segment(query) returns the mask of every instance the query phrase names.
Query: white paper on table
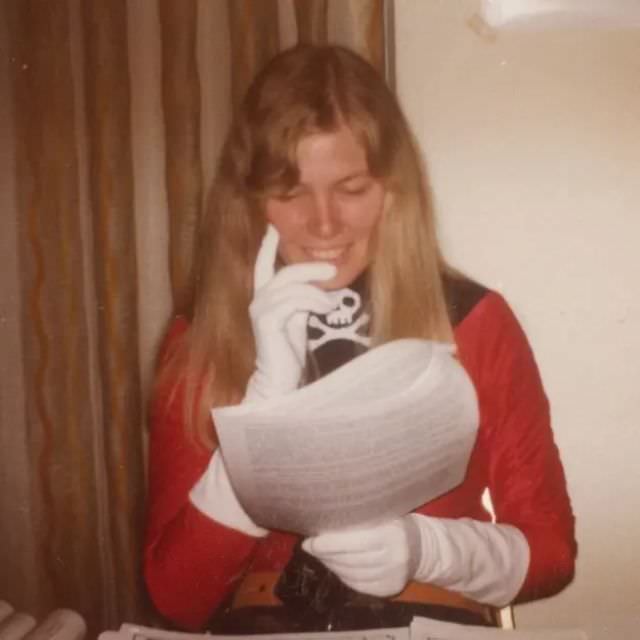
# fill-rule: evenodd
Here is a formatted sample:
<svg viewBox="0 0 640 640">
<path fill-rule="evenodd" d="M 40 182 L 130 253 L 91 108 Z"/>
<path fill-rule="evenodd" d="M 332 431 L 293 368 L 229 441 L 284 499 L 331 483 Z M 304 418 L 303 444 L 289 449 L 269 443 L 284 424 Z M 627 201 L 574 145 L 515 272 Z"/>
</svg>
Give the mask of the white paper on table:
<svg viewBox="0 0 640 640">
<path fill-rule="evenodd" d="M 588 640 L 586 633 L 579 629 L 546 629 L 524 630 L 508 630 L 443 622 L 421 617 L 414 617 L 409 627 L 411 640 Z"/>
<path fill-rule="evenodd" d="M 286 395 L 264 401 L 214 409 L 212 413 L 228 473 L 239 500 L 253 520 L 264 527 L 311 535 L 327 530 L 371 524 L 403 515 L 457 486 L 463 480 L 478 428 L 478 409 L 474 386 L 462 366 L 453 355 L 453 346 L 425 340 L 403 338 L 372 349 L 315 382 Z"/>
<path fill-rule="evenodd" d="M 240 638 L 260 640 L 409 640 L 409 627 L 355 631 L 335 632 L 316 632 L 265 634 L 222 635 L 203 633 L 194 633 L 178 632 L 125 623 L 118 632 L 105 632 L 99 636 L 98 640 L 236 640 Z"/>
<path fill-rule="evenodd" d="M 588 640 L 586 633 L 578 629 L 507 630 L 450 623 L 415 616 L 409 627 L 377 629 L 337 632 L 314 632 L 242 635 L 241 637 L 252 640 Z M 179 632 L 126 623 L 117 631 L 107 631 L 100 634 L 97 640 L 236 640 L 241 636 L 203 633 L 195 633 Z"/>
</svg>

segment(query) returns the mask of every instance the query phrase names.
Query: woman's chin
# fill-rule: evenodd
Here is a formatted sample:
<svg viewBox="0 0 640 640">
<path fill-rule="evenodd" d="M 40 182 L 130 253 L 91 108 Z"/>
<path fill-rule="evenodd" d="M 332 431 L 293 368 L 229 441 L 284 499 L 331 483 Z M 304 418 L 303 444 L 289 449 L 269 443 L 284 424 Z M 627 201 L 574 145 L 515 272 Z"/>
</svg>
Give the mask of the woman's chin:
<svg viewBox="0 0 640 640">
<path fill-rule="evenodd" d="M 360 269 L 350 268 L 338 268 L 338 272 L 335 277 L 329 280 L 315 283 L 319 288 L 325 291 L 333 291 L 349 287 L 358 277 L 363 272 L 366 267 Z"/>
</svg>

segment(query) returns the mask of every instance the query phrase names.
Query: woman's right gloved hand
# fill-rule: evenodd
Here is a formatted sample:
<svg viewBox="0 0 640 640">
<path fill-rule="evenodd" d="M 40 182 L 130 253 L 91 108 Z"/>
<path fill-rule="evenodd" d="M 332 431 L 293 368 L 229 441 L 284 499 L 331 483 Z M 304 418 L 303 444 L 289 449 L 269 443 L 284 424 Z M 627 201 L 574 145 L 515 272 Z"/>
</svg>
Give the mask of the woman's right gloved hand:
<svg viewBox="0 0 640 640">
<path fill-rule="evenodd" d="M 306 359 L 307 321 L 309 312 L 325 314 L 332 310 L 335 305 L 328 293 L 310 283 L 328 280 L 335 276 L 336 267 L 329 263 L 318 262 L 302 263 L 282 267 L 276 274 L 275 268 L 279 238 L 278 231 L 269 224 L 257 256 L 254 273 L 254 296 L 249 308 L 256 349 L 256 368 L 247 385 L 244 402 L 265 399 L 295 390 L 299 384 Z"/>
</svg>

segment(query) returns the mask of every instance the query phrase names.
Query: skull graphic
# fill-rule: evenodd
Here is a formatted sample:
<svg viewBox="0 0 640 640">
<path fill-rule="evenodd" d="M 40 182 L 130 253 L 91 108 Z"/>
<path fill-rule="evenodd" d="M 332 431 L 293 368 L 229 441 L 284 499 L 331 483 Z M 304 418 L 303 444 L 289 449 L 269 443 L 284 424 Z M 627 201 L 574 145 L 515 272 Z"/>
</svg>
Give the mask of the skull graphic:
<svg viewBox="0 0 640 640">
<path fill-rule="evenodd" d="M 365 312 L 356 317 L 362 306 L 361 295 L 357 292 L 346 288 L 329 293 L 335 300 L 336 308 L 324 316 L 310 315 L 308 323 L 310 327 L 317 329 L 323 333 L 317 338 L 310 338 L 308 342 L 309 349 L 313 351 L 329 341 L 339 339 L 350 340 L 368 347 L 370 343 L 370 337 L 359 335 L 358 331 L 369 322 L 369 314 Z"/>
</svg>

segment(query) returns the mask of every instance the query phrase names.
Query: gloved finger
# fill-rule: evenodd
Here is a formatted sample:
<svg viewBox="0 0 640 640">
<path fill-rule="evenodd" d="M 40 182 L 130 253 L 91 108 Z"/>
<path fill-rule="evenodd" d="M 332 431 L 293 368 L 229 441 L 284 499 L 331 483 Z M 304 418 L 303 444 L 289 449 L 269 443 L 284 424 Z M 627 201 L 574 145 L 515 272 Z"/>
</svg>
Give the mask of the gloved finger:
<svg viewBox="0 0 640 640">
<path fill-rule="evenodd" d="M 379 573 L 380 575 L 392 569 L 399 569 L 403 567 L 408 571 L 410 564 L 409 550 L 399 541 L 397 545 L 384 548 L 347 554 L 316 555 L 315 557 L 327 566 L 331 566 L 337 573 L 348 572 L 362 572 L 362 576 L 371 578 Z"/>
<path fill-rule="evenodd" d="M 341 577 L 348 576 L 353 579 L 368 580 L 377 579 L 385 574 L 389 567 L 379 556 L 368 554 L 323 557 L 316 556 L 326 567 Z"/>
<path fill-rule="evenodd" d="M 295 284 L 288 287 L 274 290 L 265 291 L 252 302 L 249 309 L 250 314 L 256 324 L 261 327 L 269 327 L 280 330 L 295 312 L 311 312 L 319 314 L 326 314 L 335 306 L 331 298 L 322 290 L 312 285 L 306 284 Z"/>
<path fill-rule="evenodd" d="M 409 579 L 409 574 L 403 567 L 389 566 L 377 564 L 376 566 L 364 567 L 346 568 L 340 564 L 335 564 L 331 562 L 323 562 L 324 566 L 338 577 L 343 583 L 360 592 L 383 596 L 393 595 L 400 592 L 406 585 Z"/>
<path fill-rule="evenodd" d="M 303 300 L 308 299 L 313 300 L 324 307 L 335 308 L 336 306 L 334 299 L 325 291 L 311 284 L 305 283 L 292 283 L 285 287 L 275 287 L 269 286 L 257 293 L 252 303 L 253 307 L 263 313 L 268 314 L 270 309 L 274 309 L 288 301 Z M 300 310 L 305 310 L 302 306 Z"/>
<path fill-rule="evenodd" d="M 274 277 L 279 237 L 279 233 L 272 224 L 268 224 L 266 231 L 257 254 L 254 270 L 254 290 L 258 290 L 264 286 Z"/>
<path fill-rule="evenodd" d="M 333 264 L 322 262 L 308 262 L 289 265 L 279 270 L 277 274 L 272 278 L 271 285 L 272 288 L 280 287 L 295 283 L 301 283 L 320 282 L 328 280 L 336 276 L 337 268 Z"/>
<path fill-rule="evenodd" d="M 392 565 L 379 565 L 375 567 L 362 567 L 354 569 L 345 569 L 339 566 L 326 565 L 327 568 L 340 578 L 340 580 L 355 590 L 374 595 L 388 596 L 398 593 L 405 587 L 411 577 L 405 567 Z"/>
<path fill-rule="evenodd" d="M 382 544 L 377 528 L 369 529 L 353 529 L 323 533 L 305 540 L 302 545 L 304 550 L 313 555 L 320 555 L 325 556 L 332 555 L 351 554 L 359 552 L 367 552 L 379 548 Z"/>
</svg>

